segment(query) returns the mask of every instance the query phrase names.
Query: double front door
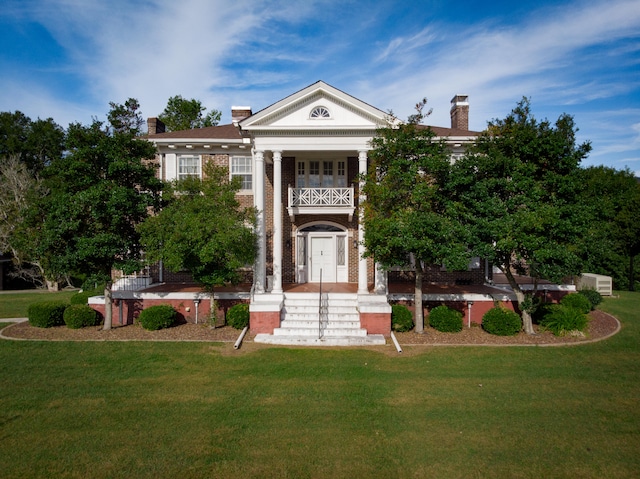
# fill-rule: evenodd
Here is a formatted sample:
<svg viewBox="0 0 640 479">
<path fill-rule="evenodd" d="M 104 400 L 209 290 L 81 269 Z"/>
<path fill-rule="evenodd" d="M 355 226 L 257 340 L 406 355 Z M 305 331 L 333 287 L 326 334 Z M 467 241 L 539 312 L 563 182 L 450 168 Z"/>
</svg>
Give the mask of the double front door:
<svg viewBox="0 0 640 479">
<path fill-rule="evenodd" d="M 332 283 L 336 281 L 335 246 L 335 237 L 310 236 L 310 282 L 320 282 L 321 278 L 323 282 Z"/>
</svg>

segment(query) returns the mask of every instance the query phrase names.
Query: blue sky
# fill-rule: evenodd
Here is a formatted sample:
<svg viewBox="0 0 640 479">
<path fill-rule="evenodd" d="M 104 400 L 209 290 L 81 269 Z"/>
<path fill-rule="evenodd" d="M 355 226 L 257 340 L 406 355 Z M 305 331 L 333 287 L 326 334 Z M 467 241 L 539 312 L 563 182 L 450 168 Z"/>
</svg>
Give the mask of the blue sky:
<svg viewBox="0 0 640 479">
<path fill-rule="evenodd" d="M 590 140 L 594 149 L 584 165 L 604 164 L 620 169 L 627 167 L 640 174 L 640 1 L 606 0 L 563 2 L 548 0 L 499 0 L 491 2 L 427 0 L 399 1 L 323 0 L 4 0 L 0 13 L 0 111 L 21 111 L 33 119 L 51 117 L 65 128 L 70 122 L 89 123 L 92 118 L 104 119 L 111 101 L 122 103 L 130 97 L 139 99 L 144 117 L 159 115 L 171 95 L 200 99 L 205 106 L 223 111 L 222 123 L 230 122 L 231 105 L 250 105 L 255 112 L 319 79 L 383 110 L 407 118 L 416 102 L 426 96 L 434 112 L 426 123 L 449 127 L 450 99 L 457 93 L 470 95 L 470 129 L 482 130 L 489 119 L 505 117 L 523 95 L 531 98 L 535 117 L 554 121 L 563 111 L 574 116 L 581 141 Z"/>
</svg>

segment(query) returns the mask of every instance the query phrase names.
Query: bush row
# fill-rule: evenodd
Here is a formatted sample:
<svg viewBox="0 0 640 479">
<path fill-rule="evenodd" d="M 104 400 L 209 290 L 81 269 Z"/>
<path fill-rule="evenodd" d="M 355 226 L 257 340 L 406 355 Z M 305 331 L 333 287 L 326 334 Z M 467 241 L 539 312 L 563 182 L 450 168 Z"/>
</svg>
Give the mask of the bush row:
<svg viewBox="0 0 640 479">
<path fill-rule="evenodd" d="M 28 311 L 28 321 L 33 326 L 43 328 L 47 328 L 66 324 L 70 329 L 76 329 L 87 326 L 95 326 L 98 321 L 98 316 L 96 312 L 87 305 L 77 304 L 70 305 L 64 302 L 56 301 L 44 301 L 46 302 L 35 303 L 29 306 Z"/>
<path fill-rule="evenodd" d="M 602 297 L 596 290 L 584 290 L 564 296 L 558 304 L 542 305 L 538 307 L 534 318 L 540 326 L 556 335 L 561 335 L 573 331 L 584 331 L 588 322 L 587 314 L 597 306 L 602 301 Z M 484 314 L 482 320 L 482 328 L 490 334 L 505 336 L 515 335 L 522 330 L 522 322 L 520 317 L 515 311 L 499 306 L 491 309 Z M 462 330 L 463 324 L 463 313 L 443 305 L 433 308 L 430 312 L 428 319 L 429 325 L 440 332 L 457 332 Z M 399 332 L 408 331 L 414 327 L 411 312 L 404 305 L 393 305 L 392 310 L 392 329 Z"/>
</svg>

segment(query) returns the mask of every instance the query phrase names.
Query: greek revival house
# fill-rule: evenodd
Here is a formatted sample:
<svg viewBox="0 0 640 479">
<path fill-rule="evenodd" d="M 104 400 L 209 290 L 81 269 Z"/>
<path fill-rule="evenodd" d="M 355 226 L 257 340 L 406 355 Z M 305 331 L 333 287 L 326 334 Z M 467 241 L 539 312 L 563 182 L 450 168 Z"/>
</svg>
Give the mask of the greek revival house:
<svg viewBox="0 0 640 479">
<path fill-rule="evenodd" d="M 363 259 L 363 227 L 357 215 L 358 175 L 367 171 L 370 142 L 377 128 L 386 125 L 388 114 L 323 82 L 319 81 L 255 113 L 247 106 L 232 107 L 232 124 L 166 133 L 161 121 L 149 118 L 149 140 L 157 146 L 160 177 L 165 181 L 192 175 L 201 176 L 206 161 L 228 166 L 230 176 L 242 177 L 242 189 L 238 194 L 242 204 L 255 206 L 258 212 L 259 253 L 252 271 L 248 271 L 251 330 L 257 334 L 256 341 L 294 343 L 314 338 L 335 343 L 348 338 L 349 344 L 372 343 L 389 334 L 391 309 L 387 300 L 387 275 L 376 268 L 373 259 Z M 466 144 L 474 140 L 477 133 L 468 130 L 468 104 L 466 95 L 455 95 L 451 103 L 451 127 L 432 127 L 438 136 L 446 140 L 454 156 L 462 153 Z M 468 273 L 471 282 L 475 271 L 481 285 L 484 279 L 484 266 L 478 262 Z M 173 275 L 160 269 L 154 282 L 170 282 Z M 440 278 L 444 273 L 436 267 L 432 273 Z"/>
</svg>

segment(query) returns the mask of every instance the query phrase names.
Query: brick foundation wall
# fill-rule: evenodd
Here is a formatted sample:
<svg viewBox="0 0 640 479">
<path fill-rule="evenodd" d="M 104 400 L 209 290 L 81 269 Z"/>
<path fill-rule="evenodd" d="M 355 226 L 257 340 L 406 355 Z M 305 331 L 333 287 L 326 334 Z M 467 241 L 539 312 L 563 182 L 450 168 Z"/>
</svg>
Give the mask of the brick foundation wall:
<svg viewBox="0 0 640 479">
<path fill-rule="evenodd" d="M 196 323 L 196 306 L 193 299 L 177 299 L 155 298 L 153 299 L 114 299 L 112 309 L 112 323 L 114 326 L 123 325 L 132 325 L 137 319 L 141 311 L 151 306 L 160 305 L 171 305 L 177 312 L 177 323 Z M 247 300 L 224 299 L 218 299 L 216 302 L 216 309 L 215 313 L 216 323 L 215 325 L 219 327 L 225 324 L 225 319 L 228 309 L 237 304 L 242 303 L 247 303 Z M 211 301 L 208 299 L 201 299 L 198 308 L 198 323 L 203 323 L 211 319 Z M 98 312 L 101 318 L 104 318 L 105 307 L 102 302 L 101 304 L 89 304 L 93 309 Z M 122 308 L 122 321 L 120 314 Z"/>
<path fill-rule="evenodd" d="M 391 313 L 360 313 L 360 320 L 361 328 L 366 329 L 368 334 L 381 334 L 386 337 L 390 337 L 391 327 Z"/>
<path fill-rule="evenodd" d="M 274 312 L 250 312 L 250 330 L 252 334 L 273 334 L 274 329 L 280 326 L 280 314 L 279 310 Z"/>
</svg>

